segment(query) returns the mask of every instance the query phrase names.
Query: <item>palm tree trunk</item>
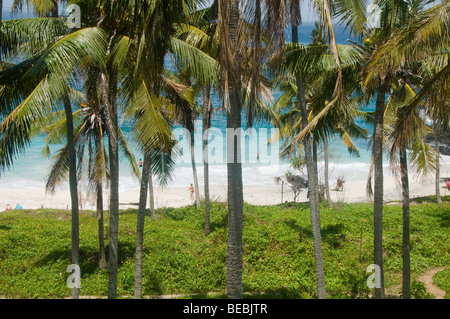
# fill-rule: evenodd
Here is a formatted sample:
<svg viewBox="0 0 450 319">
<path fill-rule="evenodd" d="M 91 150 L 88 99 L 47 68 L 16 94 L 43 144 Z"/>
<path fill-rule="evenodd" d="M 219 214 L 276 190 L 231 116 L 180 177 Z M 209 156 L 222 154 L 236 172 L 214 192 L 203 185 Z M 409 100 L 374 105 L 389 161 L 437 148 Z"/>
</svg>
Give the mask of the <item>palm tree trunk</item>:
<svg viewBox="0 0 450 319">
<path fill-rule="evenodd" d="M 194 182 L 195 192 L 195 197 L 196 209 L 200 208 L 200 201 L 199 192 L 198 179 L 196 167 L 195 158 L 195 147 L 194 149 L 195 143 L 195 132 L 193 128 L 190 134 L 190 142 L 191 162 Z"/>
<path fill-rule="evenodd" d="M 328 139 L 326 135 L 323 142 L 324 158 L 324 175 L 325 193 L 327 200 L 328 205 L 329 207 L 333 207 L 333 203 L 331 199 L 330 191 L 329 186 L 329 162 L 328 143 Z"/>
<path fill-rule="evenodd" d="M 227 258 L 227 273 L 226 277 L 227 295 L 228 299 L 243 299 L 242 274 L 242 258 L 243 248 L 242 244 L 243 226 L 243 191 L 242 176 L 241 155 L 240 151 L 241 147 L 241 114 L 242 108 L 241 104 L 239 83 L 236 79 L 240 78 L 240 70 L 232 70 L 233 74 L 229 73 L 229 100 L 230 104 L 227 114 L 227 175 L 228 217 Z M 233 47 L 237 47 L 238 38 L 239 16 L 239 0 L 229 0 L 229 15 L 228 26 L 231 43 Z M 239 62 L 240 58 L 236 55 L 235 60 L 236 67 L 239 68 Z"/>
<path fill-rule="evenodd" d="M 210 86 L 204 86 L 202 89 L 202 97 L 203 99 L 202 104 L 203 126 L 203 157 L 204 179 L 204 186 L 205 208 L 205 217 L 204 234 L 207 236 L 210 232 L 210 202 L 209 179 L 208 152 L 208 130 L 211 125 L 210 101 L 211 103 L 211 90 Z"/>
<path fill-rule="evenodd" d="M 321 200 L 320 195 L 319 187 L 318 166 L 318 149 L 317 151 L 318 146 L 318 142 L 316 137 L 314 135 L 312 138 L 312 155 L 314 166 L 314 178 L 317 182 L 316 198 L 316 202 L 317 210 L 320 200 Z"/>
<path fill-rule="evenodd" d="M 325 281 L 321 243 L 320 217 L 317 194 L 318 182 L 316 176 L 313 158 L 311 142 L 311 135 L 306 135 L 303 141 L 304 148 L 307 167 L 309 202 L 311 223 L 312 227 L 313 239 L 315 258 L 316 277 L 318 294 L 318 299 L 325 299 L 326 297 Z M 296 78 L 298 90 L 298 97 L 302 120 L 302 127 L 306 127 L 308 124 L 307 108 L 305 96 L 305 90 L 302 77 L 299 73 Z M 293 24 L 292 29 L 292 43 L 298 43 L 298 31 L 297 26 Z"/>
<path fill-rule="evenodd" d="M 103 206 L 103 189 L 102 182 L 97 182 L 96 188 L 97 198 L 96 208 L 97 210 L 98 227 L 99 249 L 99 264 L 98 262 L 99 269 L 107 269 L 107 264 L 105 248 L 104 237 L 104 229 Z"/>
<path fill-rule="evenodd" d="M 104 230 L 103 207 L 103 188 L 102 181 L 96 181 L 96 192 L 97 196 L 96 205 L 98 224 L 99 251 L 99 261 L 98 263 L 99 269 L 106 269 L 107 265 L 105 249 L 104 238 Z M 103 150 L 101 148 L 101 143 L 100 139 L 102 138 L 98 134 L 95 138 L 95 142 L 96 154 L 100 154 Z"/>
<path fill-rule="evenodd" d="M 3 19 L 2 21 L 3 16 L 2 18 L 3 4 L 3 0 L 0 0 L 0 26 L 1 28 L 2 24 Z"/>
<path fill-rule="evenodd" d="M 435 180 L 435 184 L 436 200 L 438 204 L 442 203 L 442 201 L 440 195 L 440 159 L 439 146 L 439 142 L 438 138 L 439 130 L 438 125 L 436 120 L 434 120 L 433 123 L 433 128 L 435 147 L 436 153 L 437 151 L 436 158 L 436 165 Z"/>
<path fill-rule="evenodd" d="M 66 116 L 67 138 L 67 143 L 69 151 L 69 183 L 71 200 L 72 220 L 71 242 L 72 244 L 71 252 L 72 264 L 79 266 L 79 213 L 76 168 L 76 157 L 74 141 L 74 136 L 73 119 L 71 103 L 68 94 L 63 95 L 63 102 Z M 72 287 L 72 299 L 79 299 L 79 287 Z"/>
<path fill-rule="evenodd" d="M 154 195 L 153 178 L 153 174 L 151 164 L 151 157 L 150 160 L 148 178 L 148 183 L 149 199 L 150 215 L 152 220 L 155 219 L 155 210 Z"/>
<path fill-rule="evenodd" d="M 144 157 L 143 168 L 141 180 L 140 191 L 138 214 L 137 228 L 136 235 L 136 249 L 135 272 L 135 276 L 134 299 L 140 299 L 142 295 L 142 267 L 143 245 L 143 238 L 145 218 L 145 214 L 147 198 L 147 190 L 149 182 L 149 169 L 151 165 L 151 154 L 147 153 Z"/>
<path fill-rule="evenodd" d="M 399 152 L 400 161 L 401 169 L 402 193 L 403 222 L 402 250 L 403 254 L 403 266 L 402 289 L 402 299 L 410 299 L 410 284 L 411 280 L 410 275 L 410 208 L 409 187 L 407 157 L 406 149 L 402 148 Z"/>
<path fill-rule="evenodd" d="M 375 297 L 378 299 L 384 299 L 385 295 L 384 290 L 383 252 L 382 244 L 383 240 L 383 228 L 382 224 L 383 218 L 383 121 L 385 106 L 385 88 L 380 88 L 377 93 L 375 116 L 375 122 L 373 144 L 374 172 L 374 263 L 379 267 L 380 271 L 379 275 L 380 279 L 379 281 L 381 285 L 379 288 L 375 287 Z"/>
<path fill-rule="evenodd" d="M 55 18 L 57 18 L 59 13 L 58 6 L 58 0 L 54 0 L 53 3 L 53 7 L 51 11 L 51 16 Z"/>
<path fill-rule="evenodd" d="M 118 261 L 118 239 L 119 217 L 119 164 L 118 141 L 118 119 L 117 104 L 116 100 L 117 96 L 117 73 L 110 68 L 109 79 L 106 78 L 106 74 L 102 74 L 104 85 L 104 101 L 107 105 L 108 119 L 109 147 L 110 175 L 110 206 L 109 249 L 109 272 L 108 295 L 108 299 L 115 299 L 117 296 L 117 283 Z"/>
</svg>

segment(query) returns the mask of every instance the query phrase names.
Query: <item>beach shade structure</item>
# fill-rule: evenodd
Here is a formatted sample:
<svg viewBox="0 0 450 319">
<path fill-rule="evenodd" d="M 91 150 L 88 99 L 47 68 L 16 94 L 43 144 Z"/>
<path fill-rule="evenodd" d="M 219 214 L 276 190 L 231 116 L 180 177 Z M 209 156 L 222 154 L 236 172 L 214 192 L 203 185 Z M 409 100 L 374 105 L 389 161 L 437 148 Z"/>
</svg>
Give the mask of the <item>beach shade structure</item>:
<svg viewBox="0 0 450 319">
<path fill-rule="evenodd" d="M 298 189 L 304 189 L 308 188 L 308 181 L 302 177 L 298 175 L 289 175 L 285 177 L 288 183 L 294 186 Z"/>
<path fill-rule="evenodd" d="M 343 177 L 339 177 L 336 182 L 336 184 L 334 188 L 331 190 L 336 191 L 342 191 L 344 187 L 344 184 L 345 182 Z"/>
<path fill-rule="evenodd" d="M 296 175 L 286 175 L 284 176 L 274 177 L 274 180 L 277 185 L 281 182 L 282 189 L 281 190 L 281 203 L 283 203 L 284 188 L 284 184 L 290 184 L 291 189 L 294 193 L 294 202 L 295 202 L 300 192 L 304 189 L 308 188 L 308 184 L 307 180 L 300 176 Z"/>
<path fill-rule="evenodd" d="M 308 181 L 304 178 L 298 175 L 288 175 L 287 174 L 286 179 L 289 184 L 291 184 L 291 188 L 294 193 L 294 202 L 296 202 L 296 200 L 301 191 L 308 188 Z"/>
</svg>

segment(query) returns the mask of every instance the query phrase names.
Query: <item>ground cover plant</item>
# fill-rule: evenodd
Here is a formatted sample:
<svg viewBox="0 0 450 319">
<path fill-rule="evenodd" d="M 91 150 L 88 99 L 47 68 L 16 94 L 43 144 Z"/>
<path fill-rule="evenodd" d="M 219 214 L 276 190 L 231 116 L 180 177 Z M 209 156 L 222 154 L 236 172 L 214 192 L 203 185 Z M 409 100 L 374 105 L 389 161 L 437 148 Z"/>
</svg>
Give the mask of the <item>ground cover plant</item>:
<svg viewBox="0 0 450 319">
<path fill-rule="evenodd" d="M 157 209 L 157 219 L 146 221 L 144 232 L 143 295 L 149 298 L 169 294 L 184 298 L 225 298 L 227 215 L 226 203 L 213 203 L 211 210 L 211 233 L 206 237 L 203 232 L 204 215 L 194 207 L 170 208 Z M 316 298 L 314 255 L 308 203 L 286 203 L 274 206 L 244 206 L 243 265 L 243 285 L 246 298 Z M 66 284 L 68 276 L 67 268 L 70 264 L 71 232 L 70 212 L 61 210 L 40 209 L 0 212 L 0 296 L 8 298 L 70 298 L 71 291 Z M 367 267 L 373 263 L 373 207 L 368 203 L 337 204 L 333 209 L 323 206 L 321 210 L 321 226 L 326 287 L 330 298 L 371 298 L 374 292 L 367 287 Z M 423 285 L 415 280 L 419 274 L 428 269 L 450 265 L 450 201 L 445 197 L 443 204 L 438 205 L 426 200 L 411 205 L 411 250 L 412 298 L 432 298 L 423 291 Z M 97 220 L 94 212 L 84 211 L 80 215 L 80 253 L 81 283 L 80 296 L 107 297 L 108 271 L 98 269 L 98 237 Z M 402 216 L 401 205 L 385 205 L 383 242 L 386 287 L 401 284 L 402 258 Z M 137 210 L 129 209 L 120 211 L 119 241 L 118 296 L 124 298 L 133 296 Z M 449 294 L 450 273 L 448 269 L 435 275 L 437 285 Z M 109 219 L 105 218 L 105 237 L 108 233 Z"/>
</svg>

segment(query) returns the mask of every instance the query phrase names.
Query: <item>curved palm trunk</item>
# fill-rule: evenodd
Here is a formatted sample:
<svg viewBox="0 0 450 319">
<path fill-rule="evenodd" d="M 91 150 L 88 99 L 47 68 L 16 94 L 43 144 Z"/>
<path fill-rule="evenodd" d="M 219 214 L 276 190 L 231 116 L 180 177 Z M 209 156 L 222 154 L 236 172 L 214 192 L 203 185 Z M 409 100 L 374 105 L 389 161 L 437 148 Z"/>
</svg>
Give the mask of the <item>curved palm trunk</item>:
<svg viewBox="0 0 450 319">
<path fill-rule="evenodd" d="M 318 295 L 318 299 L 326 299 L 325 279 L 321 243 L 320 215 L 318 201 L 318 184 L 316 170 L 312 152 L 311 137 L 310 135 L 306 135 L 303 141 L 307 168 L 309 201 L 311 224 L 312 228 L 315 260 L 316 275 Z M 301 75 L 297 75 L 296 79 L 298 90 L 298 97 L 302 120 L 302 127 L 306 127 L 308 124 L 307 108 L 303 80 Z M 292 39 L 293 43 L 298 43 L 298 30 L 295 24 L 292 28 Z"/>
<path fill-rule="evenodd" d="M 240 152 L 241 146 L 241 136 L 240 132 L 241 124 L 241 112 L 242 108 L 240 98 L 240 92 L 238 81 L 233 81 L 233 76 L 238 79 L 240 74 L 238 70 L 231 70 L 238 74 L 229 74 L 229 110 L 227 110 L 227 175 L 228 219 L 227 256 L 227 273 L 226 277 L 227 295 L 228 299 L 243 299 L 242 274 L 242 253 L 243 249 L 242 245 L 243 225 L 243 192 L 242 175 L 241 156 Z M 235 47 L 237 46 L 239 21 L 239 0 L 229 0 L 229 16 L 228 25 L 231 44 Z M 236 56 L 235 61 L 236 65 L 239 65 L 238 61 Z"/>
<path fill-rule="evenodd" d="M 208 130 L 211 126 L 210 102 L 211 100 L 211 89 L 208 85 L 202 88 L 203 98 L 202 104 L 203 126 L 203 156 L 204 178 L 204 185 L 205 207 L 205 217 L 204 234 L 209 236 L 210 230 L 210 202 L 209 179 L 208 152 Z"/>
<path fill-rule="evenodd" d="M 374 263 L 380 268 L 380 279 L 379 281 L 381 285 L 379 288 L 375 287 L 375 297 L 378 299 L 384 299 L 385 295 L 384 290 L 383 252 L 382 244 L 383 232 L 383 227 L 382 223 L 383 219 L 383 144 L 383 121 L 385 106 L 385 88 L 380 88 L 377 93 L 375 116 L 374 138 L 373 147 L 374 169 Z"/>
<path fill-rule="evenodd" d="M 77 186 L 76 167 L 76 157 L 74 139 L 73 119 L 71 103 L 69 97 L 66 93 L 63 97 L 63 102 L 66 116 L 67 138 L 67 143 L 69 151 L 69 183 L 71 200 L 72 220 L 71 242 L 72 244 L 71 252 L 72 264 L 79 265 L 79 219 L 78 196 Z M 72 299 L 79 299 L 79 287 L 72 287 Z"/>
<path fill-rule="evenodd" d="M 410 284 L 411 280 L 410 275 L 410 208 L 409 187 L 407 157 L 406 149 L 402 148 L 399 152 L 400 161 L 401 169 L 402 193 L 403 222 L 402 248 L 403 258 L 403 266 L 402 289 L 402 299 L 410 299 L 411 290 Z"/>
<path fill-rule="evenodd" d="M 134 299 L 140 299 L 142 295 L 142 267 L 143 245 L 143 238 L 145 218 L 145 214 L 147 198 L 147 190 L 149 182 L 151 160 L 150 158 L 151 156 L 148 152 L 144 157 L 143 168 L 141 180 L 140 191 L 138 214 L 136 237 L 136 247 L 135 270 L 135 276 Z"/>
<path fill-rule="evenodd" d="M 96 205 L 98 224 L 99 251 L 99 260 L 98 265 L 100 269 L 106 269 L 107 265 L 105 249 L 104 236 L 104 229 L 103 206 L 103 188 L 102 181 L 96 181 L 96 195 L 97 193 Z M 96 154 L 100 154 L 103 150 L 101 148 L 101 140 L 100 142 L 101 137 L 99 135 L 95 137 L 95 142 Z"/>
</svg>

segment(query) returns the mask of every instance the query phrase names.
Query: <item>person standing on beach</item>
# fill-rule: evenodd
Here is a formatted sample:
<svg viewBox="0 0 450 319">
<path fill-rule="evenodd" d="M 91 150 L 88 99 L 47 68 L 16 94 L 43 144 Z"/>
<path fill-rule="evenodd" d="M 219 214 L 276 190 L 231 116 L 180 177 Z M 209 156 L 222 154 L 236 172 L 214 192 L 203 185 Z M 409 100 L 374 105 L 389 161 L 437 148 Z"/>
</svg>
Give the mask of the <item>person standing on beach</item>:
<svg viewBox="0 0 450 319">
<path fill-rule="evenodd" d="M 193 200 L 194 200 L 194 194 L 195 190 L 193 184 L 190 184 L 190 187 L 188 189 L 190 192 L 190 199 Z"/>
</svg>

